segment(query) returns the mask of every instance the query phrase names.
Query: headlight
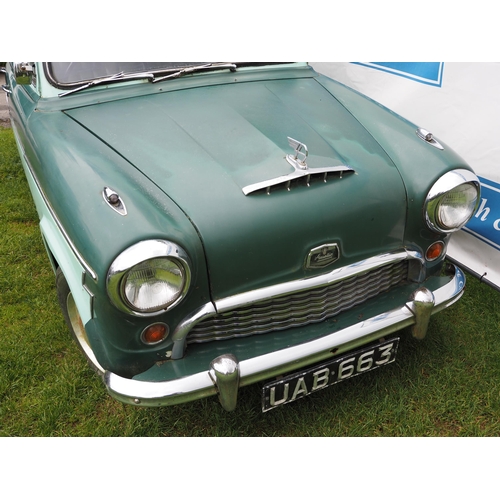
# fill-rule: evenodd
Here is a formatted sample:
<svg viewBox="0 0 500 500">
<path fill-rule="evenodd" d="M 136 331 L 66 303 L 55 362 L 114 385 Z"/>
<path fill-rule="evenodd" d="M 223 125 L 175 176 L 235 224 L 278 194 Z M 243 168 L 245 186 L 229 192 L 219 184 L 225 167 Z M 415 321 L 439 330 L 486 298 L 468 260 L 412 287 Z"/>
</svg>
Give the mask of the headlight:
<svg viewBox="0 0 500 500">
<path fill-rule="evenodd" d="M 476 175 L 468 170 L 462 169 L 458 169 L 449 172 L 444 175 L 433 185 L 426 198 L 424 209 L 425 217 L 428 225 L 432 230 L 444 233 L 449 233 L 457 230 L 461 228 L 468 222 L 475 212 L 478 206 L 480 199 L 480 184 Z"/>
<path fill-rule="evenodd" d="M 190 283 L 190 269 L 187 254 L 179 247 L 173 243 L 161 240 L 150 240 L 133 245 L 118 256 L 109 268 L 107 279 L 107 289 L 109 297 L 115 306 L 121 310 L 135 315 L 144 316 L 159 314 L 172 308 L 180 302 L 186 294 Z"/>
</svg>

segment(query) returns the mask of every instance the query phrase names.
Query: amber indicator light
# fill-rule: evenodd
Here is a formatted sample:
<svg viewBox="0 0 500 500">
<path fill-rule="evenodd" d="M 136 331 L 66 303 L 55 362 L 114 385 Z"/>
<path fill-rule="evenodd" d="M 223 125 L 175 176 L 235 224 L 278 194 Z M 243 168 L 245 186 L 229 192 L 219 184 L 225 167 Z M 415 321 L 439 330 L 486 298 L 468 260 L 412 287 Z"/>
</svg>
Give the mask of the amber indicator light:
<svg viewBox="0 0 500 500">
<path fill-rule="evenodd" d="M 142 335 L 143 341 L 148 344 L 155 344 L 165 339 L 168 334 L 168 326 L 162 323 L 157 323 L 152 325 L 145 329 Z"/>
<path fill-rule="evenodd" d="M 437 259 L 443 254 L 444 248 L 444 243 L 440 241 L 436 242 L 429 246 L 426 253 L 426 258 L 428 261 L 432 261 Z"/>
</svg>

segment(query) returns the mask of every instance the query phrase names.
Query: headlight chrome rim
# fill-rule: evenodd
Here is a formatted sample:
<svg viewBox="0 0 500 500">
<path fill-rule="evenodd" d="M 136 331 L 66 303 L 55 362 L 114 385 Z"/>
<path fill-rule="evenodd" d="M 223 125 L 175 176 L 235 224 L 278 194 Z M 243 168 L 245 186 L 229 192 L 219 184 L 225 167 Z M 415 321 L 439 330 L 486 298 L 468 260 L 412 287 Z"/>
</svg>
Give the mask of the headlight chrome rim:
<svg viewBox="0 0 500 500">
<path fill-rule="evenodd" d="M 439 233 L 448 234 L 457 231 L 466 225 L 474 214 L 478 207 L 480 202 L 480 182 L 476 175 L 471 171 L 464 169 L 455 169 L 445 174 L 436 181 L 427 195 L 424 205 L 424 217 L 430 229 Z M 443 199 L 454 190 L 462 186 L 470 185 L 475 187 L 477 195 L 474 206 L 468 215 L 459 223 L 452 227 L 446 226 L 444 222 L 440 219 L 439 212 Z"/>
<path fill-rule="evenodd" d="M 191 280 L 191 269 L 188 255 L 181 247 L 172 242 L 165 240 L 146 240 L 133 245 L 121 253 L 113 262 L 108 271 L 107 278 L 107 292 L 111 301 L 119 310 L 135 316 L 146 317 L 156 316 L 170 310 L 179 304 L 187 294 Z M 152 310 L 147 310 L 138 308 L 128 300 L 125 292 L 126 280 L 129 273 L 134 267 L 155 259 L 165 259 L 174 263 L 182 270 L 183 282 L 180 292 L 172 302 L 166 303 Z"/>
</svg>

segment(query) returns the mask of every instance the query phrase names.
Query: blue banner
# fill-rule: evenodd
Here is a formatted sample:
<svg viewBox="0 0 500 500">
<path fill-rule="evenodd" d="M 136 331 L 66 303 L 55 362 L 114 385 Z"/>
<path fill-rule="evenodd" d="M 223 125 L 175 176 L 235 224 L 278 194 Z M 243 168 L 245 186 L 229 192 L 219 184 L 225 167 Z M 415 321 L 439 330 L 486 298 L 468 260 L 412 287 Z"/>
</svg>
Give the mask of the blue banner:
<svg viewBox="0 0 500 500">
<path fill-rule="evenodd" d="M 406 78 L 425 84 L 434 86 L 441 87 L 444 67 L 444 63 L 440 62 L 368 62 L 366 63 L 356 62 L 356 64 L 368 67 L 386 72 Z"/>
<path fill-rule="evenodd" d="M 484 241 L 496 249 L 500 249 L 500 185 L 486 178 L 480 177 L 481 185 L 481 201 L 478 210 L 474 216 L 464 229 L 467 232 Z"/>
</svg>

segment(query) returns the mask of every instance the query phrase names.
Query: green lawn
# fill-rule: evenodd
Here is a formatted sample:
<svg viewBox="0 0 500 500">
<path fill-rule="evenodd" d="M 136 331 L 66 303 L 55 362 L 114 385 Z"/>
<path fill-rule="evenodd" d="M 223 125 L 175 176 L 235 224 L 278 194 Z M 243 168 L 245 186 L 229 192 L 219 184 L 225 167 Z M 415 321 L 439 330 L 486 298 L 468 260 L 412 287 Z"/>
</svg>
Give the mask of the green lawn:
<svg viewBox="0 0 500 500">
<path fill-rule="evenodd" d="M 232 414 L 224 412 L 215 398 L 179 406 L 156 409 L 127 406 L 109 398 L 100 380 L 92 372 L 70 337 L 57 304 L 53 275 L 39 233 L 37 216 L 22 169 L 11 129 L 0 129 L 0 325 L 0 435 L 5 436 L 500 436 L 500 294 L 470 276 L 464 298 L 449 309 L 434 317 L 427 338 L 419 343 L 403 331 L 398 360 L 391 365 L 319 392 L 309 397 L 265 414 L 260 413 L 260 386 L 241 389 L 238 407 Z"/>
</svg>

